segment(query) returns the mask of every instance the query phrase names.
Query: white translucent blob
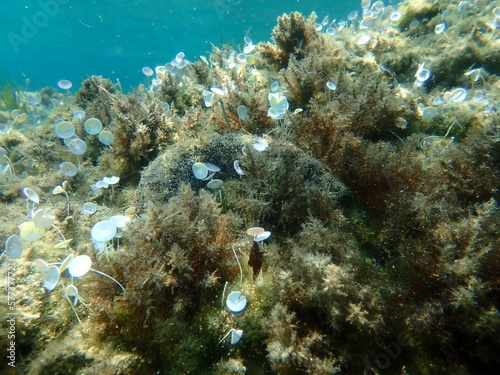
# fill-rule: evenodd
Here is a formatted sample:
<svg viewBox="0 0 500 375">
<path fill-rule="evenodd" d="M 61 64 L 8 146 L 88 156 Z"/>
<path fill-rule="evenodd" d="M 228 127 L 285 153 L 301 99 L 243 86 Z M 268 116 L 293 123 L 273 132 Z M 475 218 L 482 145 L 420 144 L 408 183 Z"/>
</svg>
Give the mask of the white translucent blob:
<svg viewBox="0 0 500 375">
<path fill-rule="evenodd" d="M 109 145 L 113 143 L 114 141 L 114 136 L 110 131 L 104 130 L 100 132 L 98 137 L 99 141 L 105 145 Z"/>
<path fill-rule="evenodd" d="M 34 263 L 35 266 L 41 274 L 43 274 L 47 271 L 49 267 L 47 263 L 41 259 L 36 259 Z"/>
<path fill-rule="evenodd" d="M 264 138 L 260 137 L 258 137 L 254 143 L 252 145 L 254 149 L 258 151 L 262 151 L 266 150 L 269 146 L 269 143 Z"/>
<path fill-rule="evenodd" d="M 69 162 L 64 162 L 59 164 L 59 168 L 60 168 L 63 175 L 69 177 L 75 176 L 77 173 L 77 168 L 73 163 Z"/>
<path fill-rule="evenodd" d="M 25 222 L 19 225 L 20 232 L 20 236 L 22 240 L 30 242 L 36 241 L 41 238 L 45 231 L 43 228 L 41 228 L 37 227 L 35 223 L 31 221 L 27 222 Z"/>
<path fill-rule="evenodd" d="M 361 2 L 361 6 L 363 10 L 365 10 L 369 8 L 371 4 L 371 0 L 362 0 Z"/>
<path fill-rule="evenodd" d="M 113 176 L 109 177 L 105 177 L 101 180 L 104 182 L 109 185 L 113 185 L 118 183 L 120 179 L 120 178 L 116 176 Z"/>
<path fill-rule="evenodd" d="M 216 98 L 215 94 L 213 92 L 204 90 L 206 91 L 201 92 L 204 98 L 204 103 L 206 107 L 211 107 L 215 104 Z"/>
<path fill-rule="evenodd" d="M 221 88 L 215 87 L 210 87 L 210 89 L 213 93 L 217 95 L 222 96 L 225 94 L 223 90 Z"/>
<path fill-rule="evenodd" d="M 55 108 L 56 107 L 59 106 L 63 104 L 63 101 L 59 100 L 55 98 L 53 98 L 52 97 L 51 102 Z"/>
<path fill-rule="evenodd" d="M 98 222 L 94 225 L 91 231 L 91 236 L 94 241 L 99 242 L 107 242 L 112 240 L 116 233 L 117 229 L 116 225 L 112 221 L 107 220 Z"/>
<path fill-rule="evenodd" d="M 91 260 L 89 256 L 85 255 L 79 255 L 71 260 L 68 267 L 68 273 L 73 277 L 77 278 L 87 274 L 91 267 Z"/>
<path fill-rule="evenodd" d="M 114 223 L 116 227 L 121 229 L 126 227 L 126 225 L 130 222 L 130 218 L 126 216 L 122 215 L 115 215 L 110 218 L 110 221 Z"/>
<path fill-rule="evenodd" d="M 61 273 L 65 271 L 68 267 L 70 262 L 74 259 L 74 253 L 70 253 L 63 261 L 60 266 L 59 269 L 59 270 Z"/>
<path fill-rule="evenodd" d="M 337 32 L 336 28 L 332 27 L 328 27 L 326 30 L 326 33 L 329 35 L 335 35 Z"/>
<path fill-rule="evenodd" d="M 44 276 L 44 285 L 45 289 L 51 291 L 54 289 L 58 282 L 60 274 L 60 272 L 57 266 L 53 265 L 48 267 L 43 276 Z"/>
<path fill-rule="evenodd" d="M 85 121 L 84 126 L 85 129 L 88 134 L 93 135 L 98 134 L 102 129 L 102 123 L 99 119 L 95 118 L 90 118 Z"/>
<path fill-rule="evenodd" d="M 347 19 L 350 21 L 355 20 L 358 16 L 358 12 L 356 11 L 352 11 L 348 14 Z"/>
<path fill-rule="evenodd" d="M 395 124 L 398 128 L 402 129 L 406 129 L 408 126 L 407 120 L 401 117 L 399 117 L 395 120 Z"/>
<path fill-rule="evenodd" d="M 467 90 L 463 88 L 457 88 L 451 92 L 451 96 L 449 97 L 448 102 L 459 102 L 464 101 L 467 97 Z"/>
<path fill-rule="evenodd" d="M 271 90 L 272 92 L 276 92 L 279 89 L 280 85 L 278 81 L 274 81 L 271 85 Z"/>
<path fill-rule="evenodd" d="M 382 12 L 384 10 L 385 6 L 383 2 L 384 1 L 377 1 L 373 4 L 372 9 L 373 11 L 378 12 Z"/>
<path fill-rule="evenodd" d="M 79 299 L 78 296 L 78 291 L 75 285 L 68 285 L 65 289 L 65 294 L 71 302 L 73 306 L 77 306 L 75 305 L 77 304 Z"/>
<path fill-rule="evenodd" d="M 245 44 L 243 51 L 245 54 L 249 54 L 250 53 L 255 49 L 255 45 L 251 44 L 247 44 L 246 46 Z"/>
<path fill-rule="evenodd" d="M 221 169 L 217 166 L 209 162 L 203 162 L 210 172 L 219 172 Z"/>
<path fill-rule="evenodd" d="M 328 88 L 333 91 L 337 89 L 337 85 L 334 83 L 330 81 L 329 80 L 326 84 L 327 88 Z"/>
<path fill-rule="evenodd" d="M 473 100 L 476 102 L 480 102 L 484 100 L 485 99 L 484 92 L 482 90 L 478 90 L 474 93 Z"/>
<path fill-rule="evenodd" d="M 363 18 L 359 25 L 360 30 L 361 29 L 365 29 L 368 28 L 374 24 L 375 20 L 375 18 L 371 16 L 367 16 Z"/>
<path fill-rule="evenodd" d="M 148 77 L 152 76 L 154 73 L 154 71 L 149 67 L 143 67 L 142 69 L 142 73 Z"/>
<path fill-rule="evenodd" d="M 493 15 L 497 18 L 500 18 L 500 5 L 499 7 L 495 7 L 492 11 Z"/>
<path fill-rule="evenodd" d="M 209 171 L 207 167 L 204 163 L 201 163 L 197 162 L 199 163 L 194 163 L 192 166 L 192 170 L 195 177 L 200 180 L 203 180 L 208 176 L 209 172 Z"/>
<path fill-rule="evenodd" d="M 68 147 L 71 153 L 75 155 L 81 155 L 85 153 L 87 148 L 86 144 L 83 140 L 79 139 L 75 139 L 68 143 Z"/>
<path fill-rule="evenodd" d="M 261 227 L 250 227 L 246 232 L 248 236 L 254 237 L 260 235 L 265 232 L 265 229 Z"/>
<path fill-rule="evenodd" d="M 420 67 L 415 75 L 416 79 L 416 80 L 422 83 L 428 80 L 430 77 L 431 72 L 427 69 L 422 67 L 421 68 Z"/>
<path fill-rule="evenodd" d="M 395 22 L 401 19 L 402 15 L 402 13 L 398 11 L 393 11 L 390 15 L 390 20 L 394 22 Z"/>
<path fill-rule="evenodd" d="M 409 25 L 409 29 L 411 30 L 414 30 L 420 26 L 420 21 L 416 20 L 412 21 Z"/>
<path fill-rule="evenodd" d="M 4 174 L 5 173 L 11 169 L 10 163 L 10 159 L 8 159 L 8 157 L 4 155 L 0 155 L 0 175 Z"/>
<path fill-rule="evenodd" d="M 26 100 L 29 104 L 33 105 L 37 105 L 40 104 L 42 99 L 40 94 L 35 92 L 35 93 L 28 92 L 26 96 Z"/>
<path fill-rule="evenodd" d="M 243 53 L 241 53 L 237 55 L 237 58 L 240 63 L 242 63 L 246 62 L 246 60 L 247 56 Z"/>
<path fill-rule="evenodd" d="M 446 31 L 446 33 L 449 37 L 453 39 L 459 37 L 460 33 L 460 28 L 456 25 L 452 26 Z"/>
<path fill-rule="evenodd" d="M 438 96 L 434 98 L 432 103 L 435 105 L 441 105 L 445 103 L 445 102 L 441 96 Z"/>
<path fill-rule="evenodd" d="M 185 58 L 185 54 L 184 52 L 180 52 L 176 55 L 175 60 L 177 60 L 179 62 Z"/>
<path fill-rule="evenodd" d="M 267 239 L 271 236 L 271 232 L 267 231 L 264 232 L 260 234 L 255 236 L 254 239 L 255 242 L 259 242 L 263 241 Z"/>
<path fill-rule="evenodd" d="M 235 160 L 233 164 L 233 166 L 237 174 L 241 176 L 245 175 L 245 173 L 243 169 L 241 167 L 238 160 Z"/>
<path fill-rule="evenodd" d="M 432 106 L 428 106 L 423 109 L 422 113 L 424 117 L 424 118 L 431 119 L 435 117 L 437 113 L 437 112 L 436 108 Z"/>
<path fill-rule="evenodd" d="M 91 202 L 87 202 L 83 204 L 83 208 L 82 209 L 83 213 L 88 214 L 86 215 L 91 215 L 95 213 L 97 209 L 97 205 L 95 203 Z"/>
<path fill-rule="evenodd" d="M 155 67 L 155 71 L 157 75 L 162 76 L 160 75 L 165 75 L 167 72 L 166 67 L 162 65 L 163 66 L 159 66 Z"/>
<path fill-rule="evenodd" d="M 101 180 L 101 181 L 96 182 L 95 187 L 98 189 L 105 188 L 106 190 L 109 186 L 110 185 L 105 182 Z"/>
<path fill-rule="evenodd" d="M 207 183 L 207 187 L 210 189 L 216 189 L 221 187 L 223 183 L 223 181 L 219 179 L 213 179 Z"/>
<path fill-rule="evenodd" d="M 287 97 L 282 94 L 281 92 L 276 92 L 278 93 L 269 93 L 268 96 L 269 102 L 272 110 L 277 113 L 283 113 L 289 108 L 289 104 L 287 100 Z"/>
<path fill-rule="evenodd" d="M 84 110 L 78 109 L 73 112 L 73 118 L 79 121 L 83 121 L 84 117 L 85 119 L 86 112 Z"/>
<path fill-rule="evenodd" d="M 55 214 L 53 210 L 49 208 L 44 208 L 46 209 L 40 209 L 35 212 L 32 219 L 35 224 L 38 228 L 47 228 L 51 226 L 55 220 Z"/>
<path fill-rule="evenodd" d="M 73 84 L 68 80 L 60 80 L 58 83 L 59 88 L 66 90 L 68 90 L 72 88 Z"/>
<path fill-rule="evenodd" d="M 237 111 L 238 117 L 242 120 L 244 120 L 248 118 L 248 108 L 244 105 L 240 105 L 239 107 L 238 105 Z"/>
<path fill-rule="evenodd" d="M 243 330 L 239 330 L 233 329 L 231 331 L 231 344 L 233 345 L 239 342 L 242 336 L 243 332 Z"/>
<path fill-rule="evenodd" d="M 5 254 L 9 257 L 15 259 L 15 258 L 19 258 L 22 254 L 24 247 L 24 245 L 22 241 L 18 236 L 12 235 L 7 238 L 7 239 L 4 246 Z"/>
<path fill-rule="evenodd" d="M 434 29 L 435 34 L 439 35 L 440 34 L 444 32 L 446 28 L 446 23 L 443 22 L 436 25 Z"/>
<path fill-rule="evenodd" d="M 226 300 L 226 305 L 228 309 L 232 312 L 236 313 L 240 312 L 244 310 L 247 304 L 247 300 L 245 296 L 241 294 L 242 293 L 238 291 L 234 291 L 229 294 Z"/>
<path fill-rule="evenodd" d="M 34 191 L 30 188 L 24 188 L 20 191 L 26 196 L 27 199 L 36 204 L 40 203 L 39 202 L 39 198 L 36 192 Z"/>
<path fill-rule="evenodd" d="M 372 36 L 371 34 L 365 34 L 360 37 L 357 42 L 358 45 L 363 45 L 367 43 L 371 40 Z"/>
<path fill-rule="evenodd" d="M 56 125 L 55 130 L 56 133 L 59 137 L 64 139 L 72 137 L 75 133 L 75 128 L 73 124 L 67 121 L 61 121 Z"/>
</svg>

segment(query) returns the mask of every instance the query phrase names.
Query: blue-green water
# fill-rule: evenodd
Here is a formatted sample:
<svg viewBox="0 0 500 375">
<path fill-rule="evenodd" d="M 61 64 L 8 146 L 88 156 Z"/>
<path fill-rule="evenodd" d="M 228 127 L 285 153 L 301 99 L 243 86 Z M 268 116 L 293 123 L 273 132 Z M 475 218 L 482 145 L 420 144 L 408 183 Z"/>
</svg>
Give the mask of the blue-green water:
<svg viewBox="0 0 500 375">
<path fill-rule="evenodd" d="M 336 1 L 318 0 L 212 0 L 208 1 L 190 0 L 144 0 L 140 1 L 122 0 L 89 1 L 85 0 L 2 0 L 0 7 L 0 75 L 22 84 L 29 78 L 29 89 L 37 89 L 47 85 L 55 86 L 60 79 L 68 79 L 76 83 L 91 75 L 101 75 L 114 80 L 119 79 L 124 87 L 137 84 L 143 80 L 141 67 L 162 65 L 170 61 L 180 51 L 185 52 L 187 60 L 196 60 L 202 55 L 208 55 L 212 43 L 218 47 L 225 43 L 235 46 L 243 44 L 243 39 L 247 34 L 255 43 L 269 39 L 277 17 L 285 12 L 298 11 L 308 15 L 314 10 L 320 20 L 329 14 L 330 20 L 345 18 L 348 12 L 359 7 L 359 1 L 349 0 Z"/>
</svg>

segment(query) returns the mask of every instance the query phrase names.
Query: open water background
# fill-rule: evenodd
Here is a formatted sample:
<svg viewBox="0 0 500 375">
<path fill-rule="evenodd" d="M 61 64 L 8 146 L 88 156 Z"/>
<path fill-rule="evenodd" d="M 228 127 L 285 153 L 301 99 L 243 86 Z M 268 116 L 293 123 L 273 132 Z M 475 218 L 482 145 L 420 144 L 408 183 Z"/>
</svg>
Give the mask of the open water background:
<svg viewBox="0 0 500 375">
<path fill-rule="evenodd" d="M 220 47 L 224 42 L 234 47 L 242 46 L 244 36 L 249 35 L 254 43 L 269 40 L 278 15 L 297 10 L 308 16 L 314 10 L 320 22 L 327 14 L 331 19 L 345 19 L 349 12 L 360 7 L 360 0 L 206 0 L 45 0 L 0 0 L 0 86 L 11 79 L 22 85 L 24 89 L 35 90 L 48 85 L 55 86 L 60 79 L 69 79 L 76 85 L 90 75 L 101 75 L 115 80 L 119 78 L 124 88 L 144 82 L 141 67 L 161 65 L 171 61 L 179 51 L 184 51 L 188 60 L 195 61 L 202 55 L 209 56 L 212 43 Z M 29 87 L 23 86 L 26 79 L 30 80 Z"/>
</svg>

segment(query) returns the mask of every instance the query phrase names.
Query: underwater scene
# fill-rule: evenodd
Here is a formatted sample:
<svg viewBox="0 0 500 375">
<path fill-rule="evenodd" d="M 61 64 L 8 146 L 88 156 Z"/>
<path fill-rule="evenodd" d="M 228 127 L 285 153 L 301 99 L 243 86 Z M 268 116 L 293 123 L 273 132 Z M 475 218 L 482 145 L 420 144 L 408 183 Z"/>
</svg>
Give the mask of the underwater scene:
<svg viewBox="0 0 500 375">
<path fill-rule="evenodd" d="M 293 10 L 275 14 L 267 36 L 257 40 L 251 32 L 237 40 L 212 40 L 206 56 L 179 49 L 159 65 L 145 63 L 127 79 L 89 73 L 80 79 L 69 73 L 48 84 L 28 74 L 24 80 L 6 76 L 0 86 L 0 238 L 3 243 L 0 260 L 0 374 L 207 374 L 346 374 L 351 375 L 496 374 L 500 365 L 500 168 L 500 0 L 416 0 L 397 3 L 363 0 L 338 17 L 318 8 L 309 13 Z M 219 15 L 222 23 L 243 2 L 228 0 Z M 28 48 L 25 33 L 10 33 L 11 47 Z M 69 0 L 52 0 L 62 8 Z"/>
</svg>

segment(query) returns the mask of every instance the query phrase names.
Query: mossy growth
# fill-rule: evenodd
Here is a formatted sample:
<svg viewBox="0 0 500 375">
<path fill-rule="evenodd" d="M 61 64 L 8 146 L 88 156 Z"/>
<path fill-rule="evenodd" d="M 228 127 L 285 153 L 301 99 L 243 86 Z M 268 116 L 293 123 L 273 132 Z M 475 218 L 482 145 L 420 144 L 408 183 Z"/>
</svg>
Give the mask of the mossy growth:
<svg viewBox="0 0 500 375">
<path fill-rule="evenodd" d="M 113 96 L 117 91 L 111 80 L 96 76 L 91 76 L 91 77 L 82 82 L 81 88 L 76 92 L 74 100 L 78 108 L 85 110 L 88 117 L 96 117 L 104 124 L 109 124 L 112 119 L 111 109 L 113 108 L 114 102 L 117 99 Z"/>
<path fill-rule="evenodd" d="M 297 60 L 301 60 L 311 53 L 314 49 L 318 47 L 318 41 L 322 40 L 323 36 L 315 30 L 314 23 L 316 16 L 313 12 L 307 20 L 300 12 L 293 12 L 289 14 L 284 14 L 278 18 L 278 24 L 274 29 L 272 35 L 274 44 L 268 43 L 259 44 L 259 53 L 262 58 L 266 60 L 277 70 L 287 67 L 289 61 L 292 56 Z"/>
<path fill-rule="evenodd" d="M 134 183 L 138 182 L 142 168 L 152 161 L 161 151 L 173 142 L 178 126 L 174 121 L 174 115 L 158 98 L 154 98 L 146 93 L 135 92 L 129 96 L 115 100 L 110 110 L 113 120 L 109 128 L 115 138 L 114 142 L 103 154 L 99 162 L 115 174 L 121 176 L 127 181 Z"/>
<path fill-rule="evenodd" d="M 245 172 L 245 176 L 240 180 L 229 182 L 224 190 L 223 201 L 224 205 L 238 212 L 251 223 L 257 223 L 277 233 L 292 235 L 299 229 L 309 215 L 326 220 L 330 217 L 331 210 L 347 192 L 346 188 L 338 179 L 333 176 L 327 168 L 316 160 L 309 157 L 291 144 L 274 141 L 267 150 L 260 152 L 254 149 L 251 144 L 246 145 L 240 159 L 240 163 Z"/>
<path fill-rule="evenodd" d="M 180 365 L 185 372 L 191 365 L 183 365 L 183 361 L 173 361 L 172 353 L 185 356 L 198 364 L 191 367 L 202 366 L 203 361 L 198 358 L 196 353 L 203 357 L 209 354 L 203 347 L 216 347 L 220 333 L 216 326 L 211 328 L 198 320 L 202 316 L 209 321 L 218 321 L 221 309 L 213 309 L 213 303 L 220 303 L 219 296 L 222 280 L 234 280 L 239 271 L 231 248 L 240 224 L 240 218 L 230 213 L 222 213 L 220 206 L 204 189 L 198 195 L 187 185 L 182 185 L 179 191 L 166 203 L 151 201 L 141 221 L 130 228 L 131 251 L 113 258 L 115 271 L 127 286 L 127 293 L 121 300 L 108 305 L 96 318 L 103 323 L 103 334 L 112 329 L 120 339 L 120 344 L 131 350 L 138 350 L 152 360 L 159 362 L 158 351 L 164 352 L 169 364 L 163 361 L 160 367 L 173 369 Z M 200 332 L 200 324 L 204 326 Z"/>
<path fill-rule="evenodd" d="M 403 3 L 400 9 L 402 16 L 398 24 L 399 28 L 403 30 L 408 28 L 411 22 L 416 20 L 421 21 L 425 19 L 429 19 L 439 13 L 440 9 L 440 4 L 432 1 L 426 0 L 417 0 L 419 1 L 405 2 Z"/>
<path fill-rule="evenodd" d="M 206 186 L 207 182 L 199 180 L 193 175 L 192 165 L 197 162 L 209 162 L 219 167 L 221 171 L 217 173 L 217 178 L 227 181 L 238 176 L 233 166 L 234 161 L 242 156 L 241 150 L 245 143 L 251 141 L 252 137 L 230 134 L 221 136 L 216 134 L 211 134 L 202 139 L 186 139 L 182 142 L 178 142 L 170 147 L 158 156 L 142 173 L 140 194 L 139 199 L 142 205 L 148 202 L 165 202 L 178 192 L 182 184 L 188 184 L 197 190 Z"/>
</svg>

